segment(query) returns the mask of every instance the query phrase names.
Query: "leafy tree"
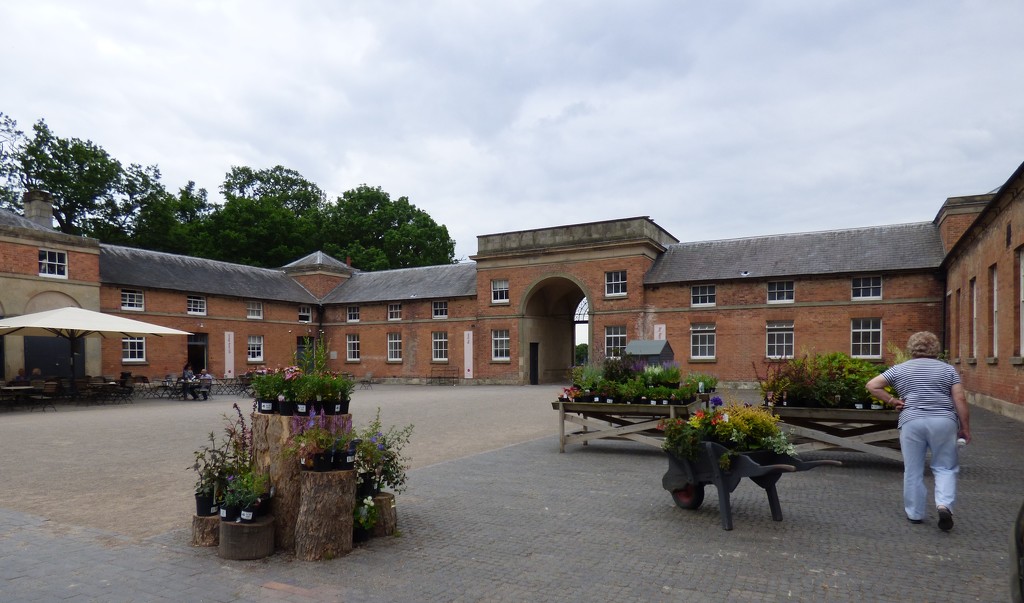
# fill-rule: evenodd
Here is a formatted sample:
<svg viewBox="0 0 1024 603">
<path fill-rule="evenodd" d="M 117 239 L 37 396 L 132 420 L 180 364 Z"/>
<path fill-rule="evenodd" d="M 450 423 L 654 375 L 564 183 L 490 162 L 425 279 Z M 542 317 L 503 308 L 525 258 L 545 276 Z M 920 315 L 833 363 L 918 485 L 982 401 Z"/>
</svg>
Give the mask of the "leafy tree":
<svg viewBox="0 0 1024 603">
<path fill-rule="evenodd" d="M 323 206 L 326 196 L 318 186 L 302 177 L 298 172 L 279 165 L 270 169 L 256 170 L 246 167 L 232 167 L 226 176 L 221 190 L 228 201 L 240 198 L 252 199 L 275 200 L 299 217 Z"/>
<path fill-rule="evenodd" d="M 197 189 L 195 183 L 190 181 L 186 186 L 180 189 L 177 198 L 169 194 L 160 195 L 149 198 L 140 206 L 132 238 L 132 245 L 146 249 L 186 255 L 199 255 L 209 231 L 207 220 L 213 209 L 208 199 L 206 189 Z"/>
<path fill-rule="evenodd" d="M 379 187 L 371 187 L 364 184 L 343 194 L 335 204 L 328 204 L 315 221 L 320 249 L 338 259 L 351 258 L 355 267 L 369 271 L 454 263 L 454 243 L 445 226 L 439 225 L 425 212 L 419 209 L 404 196 L 394 200 Z"/>
</svg>

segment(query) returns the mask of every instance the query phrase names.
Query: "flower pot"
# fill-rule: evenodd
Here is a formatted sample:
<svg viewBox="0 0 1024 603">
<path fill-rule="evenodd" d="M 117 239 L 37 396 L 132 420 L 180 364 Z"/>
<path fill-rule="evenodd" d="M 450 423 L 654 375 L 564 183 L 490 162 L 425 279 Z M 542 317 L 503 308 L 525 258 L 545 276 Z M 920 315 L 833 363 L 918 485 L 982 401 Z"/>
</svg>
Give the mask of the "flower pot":
<svg viewBox="0 0 1024 603">
<path fill-rule="evenodd" d="M 380 491 L 380 487 L 374 475 L 365 473 L 359 474 L 359 481 L 357 485 L 357 489 L 356 496 L 357 500 L 362 500 L 368 497 L 375 497 Z"/>
<path fill-rule="evenodd" d="M 325 452 L 323 453 L 318 453 L 313 455 L 312 460 L 312 470 L 320 472 L 332 470 L 331 456 L 331 452 Z"/>
<path fill-rule="evenodd" d="M 309 414 L 312 407 L 312 403 L 307 401 L 301 402 L 295 402 L 294 404 L 295 414 L 304 416 Z"/>
<path fill-rule="evenodd" d="M 354 448 L 349 448 L 347 449 L 341 449 L 332 451 L 331 464 L 333 470 L 354 470 L 355 452 Z"/>
<path fill-rule="evenodd" d="M 257 399 L 257 411 L 261 414 L 272 414 L 277 411 L 278 404 L 276 400 L 272 399 Z"/>
<path fill-rule="evenodd" d="M 240 514 L 241 509 L 236 506 L 220 506 L 220 517 L 222 521 L 234 521 L 238 519 Z"/>
<path fill-rule="evenodd" d="M 293 416 L 295 413 L 295 405 L 293 401 L 284 401 L 278 401 L 278 413 L 282 416 Z"/>
<path fill-rule="evenodd" d="M 257 517 L 257 511 L 258 507 L 254 505 L 249 505 L 244 507 L 240 510 L 239 517 L 239 521 L 243 523 L 250 523 L 254 521 Z"/>
<path fill-rule="evenodd" d="M 353 525 L 353 543 L 364 543 L 369 541 L 371 534 L 371 530 L 362 527 L 357 525 Z"/>
<path fill-rule="evenodd" d="M 201 516 L 211 516 L 219 514 L 219 505 L 216 503 L 212 494 L 197 494 L 195 495 L 196 503 L 196 515 Z"/>
</svg>

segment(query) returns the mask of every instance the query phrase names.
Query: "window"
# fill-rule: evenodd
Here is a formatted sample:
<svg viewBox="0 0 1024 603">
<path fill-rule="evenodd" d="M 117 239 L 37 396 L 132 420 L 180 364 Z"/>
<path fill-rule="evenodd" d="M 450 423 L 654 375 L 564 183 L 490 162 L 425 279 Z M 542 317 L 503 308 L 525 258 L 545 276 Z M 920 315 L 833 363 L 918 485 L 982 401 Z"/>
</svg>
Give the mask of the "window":
<svg viewBox="0 0 1024 603">
<path fill-rule="evenodd" d="M 852 299 L 881 299 L 882 295 L 882 276 L 872 276 L 870 277 L 856 277 L 852 279 Z"/>
<path fill-rule="evenodd" d="M 394 321 L 397 320 L 401 320 L 402 306 L 400 303 L 396 303 L 392 304 L 388 304 L 388 320 Z"/>
<path fill-rule="evenodd" d="M 1017 266 L 1019 273 L 1017 280 L 1017 294 L 1019 309 L 1016 315 L 1017 327 L 1017 332 L 1016 350 L 1018 356 L 1024 356 L 1024 247 L 1018 251 Z"/>
<path fill-rule="evenodd" d="M 432 332 L 432 360 L 436 362 L 448 362 L 448 332 Z"/>
<path fill-rule="evenodd" d="M 716 356 L 716 324 L 693 324 L 691 327 L 691 359 L 699 360 L 714 359 Z"/>
<path fill-rule="evenodd" d="M 347 322 L 359 322 L 360 318 L 360 310 L 359 306 L 347 306 Z"/>
<path fill-rule="evenodd" d="M 881 358 L 882 352 L 881 340 L 882 334 L 880 318 L 857 318 L 851 320 L 851 356 L 858 358 Z"/>
<path fill-rule="evenodd" d="M 144 337 L 128 337 L 122 339 L 122 363 L 137 363 L 146 361 L 146 349 Z"/>
<path fill-rule="evenodd" d="M 300 305 L 298 308 L 298 321 L 302 323 L 307 323 L 311 322 L 312 318 L 312 307 L 309 305 Z"/>
<path fill-rule="evenodd" d="M 989 329 L 991 334 L 991 342 L 990 340 L 991 349 L 990 356 L 994 358 L 998 357 L 998 322 L 997 283 L 997 267 L 994 263 L 989 269 L 990 319 Z"/>
<path fill-rule="evenodd" d="M 126 289 L 121 290 L 121 309 L 127 311 L 140 311 L 144 310 L 144 295 L 141 291 Z"/>
<path fill-rule="evenodd" d="M 492 346 L 492 360 L 500 361 L 505 360 L 510 360 L 510 334 L 509 330 L 492 330 L 491 336 Z"/>
<path fill-rule="evenodd" d="M 714 306 L 716 303 L 716 286 L 714 285 L 691 286 L 691 306 Z"/>
<path fill-rule="evenodd" d="M 247 338 L 247 360 L 251 362 L 262 362 L 264 358 L 264 340 L 262 335 L 249 335 Z"/>
<path fill-rule="evenodd" d="M 497 304 L 508 304 L 510 299 L 509 294 L 509 281 L 504 279 L 491 281 L 491 302 Z"/>
<path fill-rule="evenodd" d="M 360 354 L 360 338 L 359 334 L 346 334 L 346 357 L 347 361 L 359 361 L 361 357 Z"/>
<path fill-rule="evenodd" d="M 626 326 L 605 326 L 605 348 L 604 352 L 606 358 L 616 358 L 622 355 L 626 346 Z"/>
<path fill-rule="evenodd" d="M 969 282 L 969 301 L 970 305 L 969 312 L 969 318 L 970 322 L 969 327 L 969 343 L 970 349 L 969 358 L 977 358 L 977 295 L 976 278 L 971 278 Z"/>
<path fill-rule="evenodd" d="M 387 333 L 387 361 L 392 362 L 398 362 L 402 360 L 402 340 L 401 333 Z"/>
<path fill-rule="evenodd" d="M 614 271 L 605 273 L 605 296 L 625 296 L 627 293 L 627 271 Z"/>
<path fill-rule="evenodd" d="M 434 319 L 444 319 L 448 318 L 448 301 L 434 301 L 432 304 L 432 315 Z"/>
<path fill-rule="evenodd" d="M 39 258 L 39 276 L 53 277 L 58 278 L 67 278 L 67 255 L 65 251 L 60 251 L 40 249 L 38 254 Z"/>
<path fill-rule="evenodd" d="M 250 301 L 252 300 L 246 302 L 246 315 L 247 319 L 263 319 L 263 306 L 261 301 Z"/>
<path fill-rule="evenodd" d="M 187 301 L 186 306 L 187 314 L 194 315 L 206 315 L 207 311 L 206 298 L 202 296 L 191 296 L 187 296 Z"/>
<path fill-rule="evenodd" d="M 770 358 L 792 358 L 794 354 L 794 325 L 793 321 L 769 321 L 767 324 L 767 337 L 766 356 Z"/>
<path fill-rule="evenodd" d="M 795 299 L 795 290 L 794 281 L 776 281 L 767 283 L 767 303 L 792 303 Z"/>
</svg>

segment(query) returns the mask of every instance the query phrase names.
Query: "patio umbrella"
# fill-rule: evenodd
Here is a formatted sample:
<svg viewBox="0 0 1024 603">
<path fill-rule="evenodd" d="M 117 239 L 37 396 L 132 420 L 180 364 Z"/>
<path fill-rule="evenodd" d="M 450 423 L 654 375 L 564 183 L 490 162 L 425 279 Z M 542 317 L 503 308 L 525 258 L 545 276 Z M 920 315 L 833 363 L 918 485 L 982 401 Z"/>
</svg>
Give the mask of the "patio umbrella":
<svg viewBox="0 0 1024 603">
<path fill-rule="evenodd" d="M 87 337 L 116 338 L 176 335 L 190 335 L 188 332 L 75 307 L 67 307 L 9 318 L 0 319 L 0 335 L 41 336 L 63 337 L 69 340 L 71 373 L 74 377 L 74 351 L 78 340 Z"/>
</svg>

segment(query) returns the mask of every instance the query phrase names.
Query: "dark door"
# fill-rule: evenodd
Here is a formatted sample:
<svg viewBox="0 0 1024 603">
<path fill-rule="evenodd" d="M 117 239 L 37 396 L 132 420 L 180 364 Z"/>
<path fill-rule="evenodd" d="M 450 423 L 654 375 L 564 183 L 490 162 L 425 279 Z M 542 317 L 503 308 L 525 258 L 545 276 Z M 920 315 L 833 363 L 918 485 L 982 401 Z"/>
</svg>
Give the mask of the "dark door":
<svg viewBox="0 0 1024 603">
<path fill-rule="evenodd" d="M 42 378 L 52 377 L 63 378 L 71 378 L 71 345 L 69 339 L 62 337 L 24 337 L 25 372 L 31 380 L 33 372 L 38 369 Z M 76 346 L 75 363 L 75 377 L 84 377 L 84 341 L 79 339 Z"/>
<path fill-rule="evenodd" d="M 529 345 L 529 382 L 531 385 L 535 385 L 539 384 L 539 342 L 531 342 Z"/>
<path fill-rule="evenodd" d="M 199 373 L 201 369 L 206 368 L 209 372 L 214 373 L 214 367 L 209 366 L 208 345 L 208 334 L 204 333 L 196 333 L 188 336 L 187 347 L 187 358 L 195 374 Z"/>
</svg>

